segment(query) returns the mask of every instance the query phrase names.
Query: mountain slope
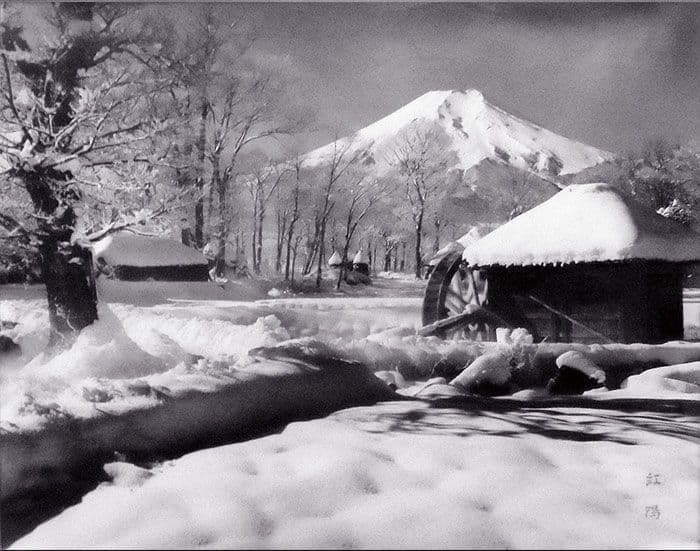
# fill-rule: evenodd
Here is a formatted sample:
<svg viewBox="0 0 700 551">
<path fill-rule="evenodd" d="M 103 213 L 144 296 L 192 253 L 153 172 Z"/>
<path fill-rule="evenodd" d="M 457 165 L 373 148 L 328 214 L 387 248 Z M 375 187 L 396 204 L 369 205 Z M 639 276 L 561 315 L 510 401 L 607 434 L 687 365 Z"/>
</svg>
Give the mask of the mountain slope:
<svg viewBox="0 0 700 551">
<path fill-rule="evenodd" d="M 332 157 L 334 149 L 349 146 L 348 155 L 362 155 L 364 164 L 376 165 L 375 169 L 379 174 L 389 169 L 387 155 L 404 132 L 410 132 L 411 125 L 437 125 L 446 135 L 449 149 L 455 152 L 458 160 L 454 168 L 467 170 L 488 159 L 532 173 L 550 177 L 574 173 L 614 158 L 611 153 L 565 138 L 534 124 L 516 117 L 488 103 L 478 90 L 460 91 L 430 91 L 391 114 L 349 136 L 310 152 L 303 158 L 308 166 L 322 165 Z"/>
</svg>

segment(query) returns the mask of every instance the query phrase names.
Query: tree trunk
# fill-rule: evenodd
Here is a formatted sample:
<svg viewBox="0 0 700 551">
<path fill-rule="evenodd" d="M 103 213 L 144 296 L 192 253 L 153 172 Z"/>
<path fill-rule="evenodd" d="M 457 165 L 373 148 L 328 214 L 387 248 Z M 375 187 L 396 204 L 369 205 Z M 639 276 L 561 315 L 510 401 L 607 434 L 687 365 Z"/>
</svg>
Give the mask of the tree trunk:
<svg viewBox="0 0 700 551">
<path fill-rule="evenodd" d="M 441 221 L 439 217 L 435 215 L 434 222 L 435 234 L 433 246 L 433 253 L 437 253 L 440 248 L 440 239 Z"/>
<path fill-rule="evenodd" d="M 417 279 L 421 279 L 422 266 L 421 243 L 422 239 L 422 235 L 423 213 L 421 212 L 418 216 L 416 221 L 415 228 L 415 275 Z"/>
<path fill-rule="evenodd" d="M 314 232 L 312 240 L 310 243 L 310 246 L 307 246 L 308 254 L 304 266 L 302 274 L 310 274 L 312 269 L 313 265 L 318 249 L 319 238 L 320 230 L 320 222 L 317 214 L 314 223 Z"/>
<path fill-rule="evenodd" d="M 199 174 L 196 180 L 197 192 L 198 196 L 195 206 L 195 240 L 197 247 L 201 249 L 204 245 L 204 172 L 206 139 L 206 119 L 208 112 L 208 104 L 204 92 L 201 99 L 200 109 L 199 130 L 197 143 L 198 163 Z"/>
<path fill-rule="evenodd" d="M 49 348 L 60 347 L 64 344 L 68 345 L 78 332 L 98 319 L 97 312 L 97 299 L 94 276 L 92 269 L 92 256 L 90 251 L 77 245 L 62 249 L 55 239 L 48 238 L 39 245 L 43 279 L 46 286 L 50 325 Z"/>
<path fill-rule="evenodd" d="M 319 237 L 318 250 L 318 258 L 316 280 L 316 287 L 319 288 L 321 287 L 322 277 L 322 264 L 324 259 L 325 249 L 325 238 L 326 220 L 324 219 L 321 223 L 321 229 Z"/>
<path fill-rule="evenodd" d="M 284 244 L 287 226 L 287 212 L 281 213 L 277 212 L 277 225 L 276 248 L 275 267 L 275 271 L 277 274 L 281 273 L 282 265 L 282 259 L 284 248 Z"/>
<path fill-rule="evenodd" d="M 387 236 L 384 236 L 384 271 L 390 271 L 392 267 L 392 252 L 398 244 Z"/>
<path fill-rule="evenodd" d="M 285 269 L 285 281 L 289 281 L 290 269 L 290 257 L 292 245 L 291 245 L 294 234 L 294 228 L 296 221 L 295 217 L 291 219 L 287 232 L 287 239 Z"/>
<path fill-rule="evenodd" d="M 227 203 L 226 199 L 227 195 L 227 182 L 225 178 L 221 178 L 219 164 L 220 159 L 218 155 L 213 160 L 212 187 L 216 187 L 218 193 L 219 213 L 218 236 L 216 260 L 216 272 L 218 276 L 223 276 L 225 271 L 226 245 L 227 223 L 226 225 L 227 209 Z"/>
<path fill-rule="evenodd" d="M 43 173 L 29 172 L 20 173 L 35 210 L 43 215 L 38 224 L 39 250 L 43 280 L 46 285 L 50 325 L 49 348 L 70 344 L 78 332 L 97 320 L 97 300 L 91 252 L 70 242 L 76 220 L 75 210 L 64 202 L 64 198 L 75 199 L 80 193 L 65 182 L 72 178 L 71 174 L 47 168 Z"/>
<path fill-rule="evenodd" d="M 262 244 L 263 236 L 263 227 L 265 214 L 265 210 L 262 204 L 258 210 L 258 224 L 257 229 L 258 233 L 257 246 L 257 260 L 256 269 L 255 273 L 259 275 L 261 272 Z"/>
<path fill-rule="evenodd" d="M 252 224 L 253 222 L 252 231 L 252 241 L 251 245 L 253 265 L 253 270 L 256 274 L 257 272 L 257 225 L 258 215 L 257 210 L 258 208 L 257 197 L 254 197 L 253 203 Z"/>
<path fill-rule="evenodd" d="M 346 274 L 346 269 L 348 258 L 349 244 L 350 246 L 349 240 L 346 240 L 345 245 L 342 252 L 342 260 L 336 284 L 336 289 L 339 290 L 341 286 L 341 283 L 344 278 Z"/>
<path fill-rule="evenodd" d="M 294 284 L 295 268 L 297 257 L 298 247 L 302 236 L 297 236 L 295 239 L 295 244 L 292 251 L 292 255 L 291 278 L 291 283 Z"/>
</svg>

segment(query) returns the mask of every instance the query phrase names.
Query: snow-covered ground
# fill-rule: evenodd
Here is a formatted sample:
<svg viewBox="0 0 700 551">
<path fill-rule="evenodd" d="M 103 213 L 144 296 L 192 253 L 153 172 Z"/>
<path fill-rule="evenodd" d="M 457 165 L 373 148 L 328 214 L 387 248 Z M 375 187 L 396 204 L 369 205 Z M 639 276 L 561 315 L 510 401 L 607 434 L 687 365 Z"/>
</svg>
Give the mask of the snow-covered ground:
<svg viewBox="0 0 700 551">
<path fill-rule="evenodd" d="M 160 403 L 163 395 L 175 396 L 193 389 L 209 393 L 236 382 L 242 373 L 258 368 L 256 359 L 248 355 L 252 349 L 275 347 L 272 359 L 289 360 L 285 347 L 294 351 L 312 348 L 317 355 L 334 355 L 350 361 L 358 361 L 380 374 L 395 372 L 402 378 L 399 387 L 419 388 L 409 382 L 424 381 L 435 374 L 436 366 L 464 367 L 478 356 L 504 345 L 445 340 L 415 335 L 420 325 L 420 297 L 326 297 L 265 299 L 250 301 L 176 299 L 152 306 L 102 302 L 97 322 L 85 330 L 71 348 L 52 358 L 42 352 L 48 339 L 48 322 L 42 299 L 0 301 L 0 318 L 17 322 L 17 327 L 3 331 L 20 345 L 23 354 L 4 357 L 0 380 L 0 428 L 9 431 L 35 430 L 56 420 L 99 416 L 103 412 L 115 414 Z M 579 348 L 612 364 L 615 358 L 670 365 L 700 360 L 700 344 L 671 343 L 663 346 L 638 346 L 610 345 Z M 644 392 L 643 396 L 674 392 L 694 397 L 696 380 L 673 384 L 660 383 Z M 538 354 L 555 355 L 572 347 L 537 346 Z M 637 386 L 631 385 L 625 392 L 631 393 Z"/>
<path fill-rule="evenodd" d="M 42 354 L 49 328 L 44 301 L 37 289 L 3 289 L 0 319 L 18 323 L 1 331 L 19 344 L 22 352 L 0 356 L 0 420 L 2 499 L 32 489 L 45 474 L 57 478 L 87 460 L 100 464 L 113 480 L 88 493 L 80 503 L 39 527 L 16 545 L 31 547 L 163 547 L 184 546 L 329 547 L 612 546 L 697 545 L 698 502 L 696 419 L 700 394 L 700 343 L 677 342 L 659 346 L 575 346 L 603 365 L 661 365 L 624 379 L 617 390 L 593 389 L 574 401 L 551 401 L 540 371 L 571 345 L 515 345 L 449 341 L 417 336 L 423 282 L 383 273 L 373 284 L 317 296 L 266 298 L 265 289 L 229 286 L 216 296 L 154 284 L 150 293 L 133 293 L 138 287 L 101 287 L 100 320 L 81 334 L 74 346 L 52 358 Z M 484 354 L 528 361 L 507 363 L 488 373 L 472 368 L 471 379 L 509 377 L 513 365 L 520 369 L 512 398 L 468 398 L 459 384 L 448 385 L 448 373 L 460 370 Z M 232 441 L 297 420 L 280 434 L 198 452 L 170 462 L 161 459 Z M 448 410 L 430 406 L 414 398 L 442 406 L 450 398 L 464 401 Z M 645 487 L 647 473 L 659 473 L 663 484 Z M 157 462 L 145 470 L 130 463 L 139 459 Z M 358 405 L 322 420 L 300 421 Z"/>
<path fill-rule="evenodd" d="M 324 419 L 290 424 L 281 434 L 202 451 L 145 468 L 121 461 L 104 465 L 110 479 L 85 496 L 82 502 L 43 524 L 11 548 L 413 548 L 697 548 L 700 495 L 698 488 L 697 419 L 660 413 L 564 408 L 545 411 L 540 408 L 475 410 L 434 408 L 424 403 L 391 403 L 348 409 Z"/>
</svg>

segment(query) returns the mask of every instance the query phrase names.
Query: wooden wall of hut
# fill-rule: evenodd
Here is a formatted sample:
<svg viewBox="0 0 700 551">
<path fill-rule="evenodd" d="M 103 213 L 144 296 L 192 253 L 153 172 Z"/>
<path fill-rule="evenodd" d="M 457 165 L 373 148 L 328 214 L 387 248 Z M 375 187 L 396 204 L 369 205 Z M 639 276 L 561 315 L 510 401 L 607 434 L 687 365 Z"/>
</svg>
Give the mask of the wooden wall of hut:
<svg viewBox="0 0 700 551">
<path fill-rule="evenodd" d="M 684 275 L 684 265 L 665 262 L 634 260 L 632 261 L 568 264 L 561 266 L 491 266 L 486 269 L 489 285 L 489 305 L 496 312 L 516 325 L 526 327 L 537 341 L 594 343 L 608 341 L 630 343 L 635 342 L 656 343 L 683 338 L 682 284 Z"/>
<path fill-rule="evenodd" d="M 115 279 L 128 281 L 144 281 L 150 279 L 158 281 L 205 281 L 209 280 L 208 266 L 204 264 L 194 264 L 192 265 L 183 265 L 149 266 L 145 267 L 139 266 L 120 265 L 113 267 L 113 276 Z"/>
</svg>

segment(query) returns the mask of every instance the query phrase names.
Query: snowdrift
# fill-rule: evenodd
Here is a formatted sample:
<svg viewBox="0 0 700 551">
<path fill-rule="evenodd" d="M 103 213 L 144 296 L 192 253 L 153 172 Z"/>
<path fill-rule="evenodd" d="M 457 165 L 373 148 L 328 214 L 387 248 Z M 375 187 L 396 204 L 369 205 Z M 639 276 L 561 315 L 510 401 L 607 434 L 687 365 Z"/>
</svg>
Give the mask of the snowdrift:
<svg viewBox="0 0 700 551">
<path fill-rule="evenodd" d="M 105 395 L 94 393 L 96 417 L 56 417 L 39 432 L 5 432 L 0 435 L 0 471 L 2 475 L 1 498 L 15 497 L 35 488 L 37 473 L 41 473 L 41 485 L 65 484 L 66 472 L 79 478 L 86 464 L 100 464 L 112 460 L 116 454 L 140 461 L 177 456 L 194 449 L 219 445 L 283 426 L 289 421 L 326 415 L 341 408 L 400 398 L 361 365 L 338 361 L 320 366 L 270 362 L 253 363 L 248 369 L 233 370 L 226 376 L 218 377 L 216 392 L 212 388 L 196 389 L 196 379 L 192 389 L 175 391 L 143 381 L 125 384 L 124 389 L 146 398 L 139 403 L 130 402 L 131 407 L 117 415 L 109 412 Z"/>
<path fill-rule="evenodd" d="M 324 419 L 290 424 L 282 433 L 191 454 L 144 468 L 119 459 L 104 466 L 107 480 L 74 505 L 14 544 L 11 548 L 293 548 L 316 549 L 344 548 L 375 549 L 420 548 L 695 548 L 698 536 L 697 443 L 689 436 L 698 420 L 632 412 L 600 411 L 597 417 L 581 409 L 566 409 L 544 416 L 540 408 L 486 411 L 436 408 L 422 402 L 391 403 L 343 410 Z"/>
</svg>

